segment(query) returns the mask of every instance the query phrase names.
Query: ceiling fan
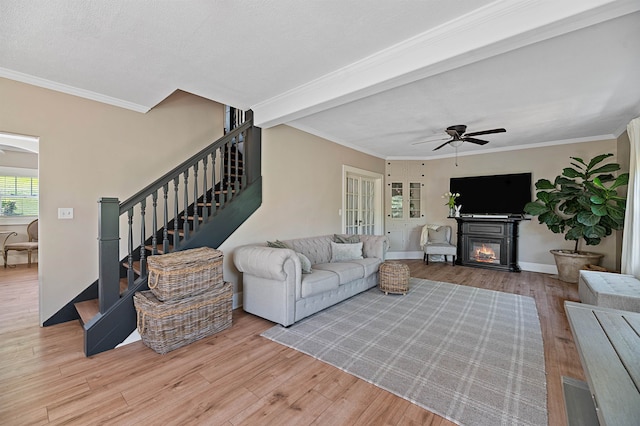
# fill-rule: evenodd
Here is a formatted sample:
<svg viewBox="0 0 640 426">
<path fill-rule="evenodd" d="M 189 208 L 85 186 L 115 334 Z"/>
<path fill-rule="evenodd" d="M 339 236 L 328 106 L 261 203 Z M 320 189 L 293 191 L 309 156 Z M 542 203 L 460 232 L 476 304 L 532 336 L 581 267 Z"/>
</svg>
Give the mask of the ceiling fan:
<svg viewBox="0 0 640 426">
<path fill-rule="evenodd" d="M 485 145 L 490 141 L 475 138 L 474 136 L 506 132 L 505 128 L 499 128 L 475 132 L 466 133 L 467 125 L 454 125 L 447 128 L 445 131 L 451 138 L 444 143 L 433 149 L 435 151 L 449 144 L 457 148 L 460 144 L 456 142 L 469 142 L 480 145 Z M 419 144 L 429 142 L 428 140 L 424 142 L 419 142 Z"/>
</svg>

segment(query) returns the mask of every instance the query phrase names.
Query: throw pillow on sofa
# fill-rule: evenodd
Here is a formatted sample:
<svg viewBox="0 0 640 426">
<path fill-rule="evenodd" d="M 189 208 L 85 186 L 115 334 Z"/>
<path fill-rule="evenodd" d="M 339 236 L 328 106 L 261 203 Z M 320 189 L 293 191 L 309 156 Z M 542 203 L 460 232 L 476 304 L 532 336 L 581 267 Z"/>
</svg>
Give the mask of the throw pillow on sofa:
<svg viewBox="0 0 640 426">
<path fill-rule="evenodd" d="M 296 252 L 296 255 L 300 258 L 302 273 L 305 274 L 312 273 L 312 265 L 310 259 L 302 253 Z M 267 241 L 267 246 L 274 248 L 285 248 L 292 249 L 284 243 L 278 240 L 274 241 L 276 242 Z"/>
<path fill-rule="evenodd" d="M 360 242 L 358 235 L 346 235 L 334 234 L 334 240 L 336 243 L 343 244 L 351 244 L 355 243 L 356 244 Z"/>
<path fill-rule="evenodd" d="M 363 252 L 362 254 L 363 242 L 349 244 L 343 243 L 339 243 L 331 242 L 331 263 L 353 260 L 359 259 L 363 259 Z"/>
</svg>

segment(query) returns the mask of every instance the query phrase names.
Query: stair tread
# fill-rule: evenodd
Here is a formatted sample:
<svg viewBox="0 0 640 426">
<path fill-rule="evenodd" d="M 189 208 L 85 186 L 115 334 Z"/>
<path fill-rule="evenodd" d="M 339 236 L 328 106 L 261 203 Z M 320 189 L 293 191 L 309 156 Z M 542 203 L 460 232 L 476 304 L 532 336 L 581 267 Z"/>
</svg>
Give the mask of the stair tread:
<svg viewBox="0 0 640 426">
<path fill-rule="evenodd" d="M 99 313 L 99 306 L 98 299 L 92 299 L 86 301 L 75 303 L 76 310 L 80 316 L 80 319 L 83 325 L 90 321 L 93 317 Z"/>
<path fill-rule="evenodd" d="M 157 244 L 157 253 L 160 254 L 165 254 L 164 249 L 163 251 L 163 246 L 160 242 L 160 244 Z M 151 252 L 153 251 L 153 246 L 150 244 L 146 245 L 145 244 L 145 248 Z M 169 244 L 167 253 L 169 253 L 173 251 L 173 245 L 171 244 Z"/>
</svg>

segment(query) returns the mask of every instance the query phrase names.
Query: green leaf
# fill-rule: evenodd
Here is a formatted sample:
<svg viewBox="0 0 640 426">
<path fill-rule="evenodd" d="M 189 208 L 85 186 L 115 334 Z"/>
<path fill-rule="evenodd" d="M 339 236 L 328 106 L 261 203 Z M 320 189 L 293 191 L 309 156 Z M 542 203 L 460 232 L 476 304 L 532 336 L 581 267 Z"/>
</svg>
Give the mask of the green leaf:
<svg viewBox="0 0 640 426">
<path fill-rule="evenodd" d="M 623 186 L 628 184 L 629 177 L 629 173 L 623 173 L 616 178 L 615 182 L 611 185 L 609 189 L 614 189 L 618 187 Z"/>
<path fill-rule="evenodd" d="M 587 245 L 595 245 L 593 246 L 600 244 L 601 240 L 601 238 L 588 238 L 586 237 L 584 238 Z"/>
<path fill-rule="evenodd" d="M 613 219 L 616 221 L 622 221 L 624 220 L 625 210 L 621 208 L 613 205 L 607 204 L 609 205 L 606 205 L 608 215 Z"/>
<path fill-rule="evenodd" d="M 593 214 L 599 217 L 606 216 L 608 213 L 607 206 L 603 204 L 599 205 L 593 205 L 591 206 L 591 210 Z"/>
<path fill-rule="evenodd" d="M 583 237 L 583 227 L 581 226 L 577 226 L 572 228 L 565 234 L 565 239 L 568 240 L 577 240 Z"/>
<path fill-rule="evenodd" d="M 582 164 L 586 166 L 586 164 L 581 158 L 577 157 L 569 157 L 572 159 L 577 161 Z"/>
<path fill-rule="evenodd" d="M 600 205 L 605 204 L 606 200 L 606 199 L 598 195 L 592 195 L 590 198 L 591 203 L 598 205 Z"/>
<path fill-rule="evenodd" d="M 549 211 L 549 209 L 546 205 L 536 202 L 528 202 L 524 207 L 524 211 L 529 214 L 536 216 L 537 216 Z"/>
<path fill-rule="evenodd" d="M 547 204 L 552 201 L 553 198 L 552 197 L 550 193 L 542 191 L 541 191 L 536 194 L 536 195 L 539 200 L 544 203 Z"/>
<path fill-rule="evenodd" d="M 595 157 L 590 161 L 588 166 L 587 167 L 589 170 L 599 163 L 605 159 L 610 157 L 614 155 L 612 153 L 608 153 L 606 154 L 602 154 Z M 574 157 L 570 157 L 575 159 L 577 159 Z"/>
<path fill-rule="evenodd" d="M 564 168 L 562 174 L 570 178 L 582 177 L 585 175 L 581 173 L 572 168 Z"/>
<path fill-rule="evenodd" d="M 541 190 L 555 189 L 555 185 L 548 180 L 546 179 L 541 179 L 537 181 L 535 185 L 536 189 Z"/>
<path fill-rule="evenodd" d="M 610 163 L 612 164 L 607 164 L 600 167 L 589 172 L 591 173 L 588 174 L 592 175 L 604 173 L 607 173 L 616 171 L 620 169 L 620 165 L 615 163 Z"/>
<path fill-rule="evenodd" d="M 586 226 L 592 226 L 597 224 L 600 220 L 600 216 L 595 214 L 590 211 L 583 211 L 579 213 L 578 213 L 576 217 L 577 221 L 582 224 Z"/>
<path fill-rule="evenodd" d="M 596 226 L 589 226 L 585 227 L 583 231 L 583 235 L 587 238 L 592 238 L 592 239 L 605 237 L 604 236 L 608 233 L 605 227 L 598 225 L 594 225 Z"/>
<path fill-rule="evenodd" d="M 577 182 L 571 179 L 565 178 L 567 177 L 558 176 L 555 180 L 555 184 L 558 185 L 564 185 L 577 186 L 578 184 Z"/>
</svg>

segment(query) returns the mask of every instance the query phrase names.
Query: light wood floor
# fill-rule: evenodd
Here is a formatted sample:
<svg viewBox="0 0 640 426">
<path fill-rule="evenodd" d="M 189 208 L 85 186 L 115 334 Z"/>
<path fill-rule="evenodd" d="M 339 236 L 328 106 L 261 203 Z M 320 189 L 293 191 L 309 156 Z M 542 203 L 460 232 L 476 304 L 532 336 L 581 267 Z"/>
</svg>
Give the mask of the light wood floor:
<svg viewBox="0 0 640 426">
<path fill-rule="evenodd" d="M 19 267 L 0 270 L 0 425 L 43 424 L 134 424 L 155 425 L 159 424 L 254 425 L 276 424 L 361 425 L 383 424 L 388 425 L 448 425 L 452 423 L 387 392 L 310 357 L 258 336 L 273 324 L 238 310 L 234 311 L 232 328 L 163 356 L 157 354 L 138 342 L 89 358 L 84 358 L 82 329 L 76 321 L 45 328 L 38 327 L 37 268 Z M 549 426 L 566 425 L 561 387 L 561 376 L 565 375 L 585 380 L 563 309 L 564 300 L 577 300 L 577 286 L 561 282 L 548 275 L 528 272 L 512 273 L 440 264 L 424 265 L 419 260 L 407 260 L 412 276 L 531 296 L 535 298 L 542 326 L 547 374 Z"/>
</svg>

